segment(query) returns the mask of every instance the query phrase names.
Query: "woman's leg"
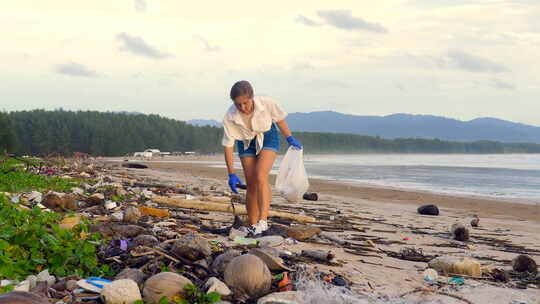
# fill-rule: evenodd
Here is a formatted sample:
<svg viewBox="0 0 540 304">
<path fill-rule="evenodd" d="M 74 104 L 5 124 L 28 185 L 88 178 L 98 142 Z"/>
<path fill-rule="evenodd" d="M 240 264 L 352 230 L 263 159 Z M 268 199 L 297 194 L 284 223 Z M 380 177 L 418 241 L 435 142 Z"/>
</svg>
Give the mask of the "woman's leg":
<svg viewBox="0 0 540 304">
<path fill-rule="evenodd" d="M 256 171 L 257 157 L 242 157 L 241 160 L 246 180 L 247 190 L 246 197 L 247 205 L 246 205 L 248 216 L 249 224 L 252 225 L 256 224 L 258 222 L 260 215 L 260 211 L 258 203 L 258 192 Z"/>
<path fill-rule="evenodd" d="M 265 149 L 259 152 L 257 159 L 255 173 L 256 174 L 257 188 L 258 207 L 260 214 L 258 220 L 267 220 L 270 206 L 271 199 L 272 195 L 268 176 L 271 169 L 278 153 L 272 150 Z"/>
</svg>

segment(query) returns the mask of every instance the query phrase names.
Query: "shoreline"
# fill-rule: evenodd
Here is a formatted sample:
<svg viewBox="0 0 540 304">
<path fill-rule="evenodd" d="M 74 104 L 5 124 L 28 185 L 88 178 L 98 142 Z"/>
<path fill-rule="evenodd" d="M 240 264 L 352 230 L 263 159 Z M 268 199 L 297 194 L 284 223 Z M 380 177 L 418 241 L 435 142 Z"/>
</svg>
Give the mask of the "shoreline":
<svg viewBox="0 0 540 304">
<path fill-rule="evenodd" d="M 426 204 L 434 204 L 441 208 L 448 208 L 467 216 L 474 214 L 483 217 L 506 219 L 514 219 L 520 221 L 528 221 L 540 223 L 540 205 L 536 205 L 485 197 L 453 195 L 428 192 L 424 191 L 415 191 L 367 185 L 359 185 L 314 178 L 309 178 L 310 186 L 309 191 L 325 195 L 331 195 L 346 198 L 365 200 L 375 202 L 420 206 Z M 169 172 L 178 170 L 195 176 L 225 180 L 224 168 L 217 168 L 201 161 L 217 161 L 217 157 L 199 158 L 184 159 L 180 162 L 164 161 L 159 159 L 143 162 L 152 169 Z M 275 175 L 271 173 L 270 180 L 272 185 L 275 180 Z M 119 161 L 123 158 L 108 158 L 109 161 Z M 242 170 L 238 170 L 239 175 L 243 176 Z"/>
</svg>

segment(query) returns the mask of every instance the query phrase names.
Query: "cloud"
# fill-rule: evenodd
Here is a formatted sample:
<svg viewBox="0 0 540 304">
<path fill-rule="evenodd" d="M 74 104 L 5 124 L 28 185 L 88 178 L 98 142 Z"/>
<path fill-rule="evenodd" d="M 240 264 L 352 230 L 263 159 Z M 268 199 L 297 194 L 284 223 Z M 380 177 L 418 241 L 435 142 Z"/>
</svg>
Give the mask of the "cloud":
<svg viewBox="0 0 540 304">
<path fill-rule="evenodd" d="M 120 48 L 120 50 L 130 52 L 137 55 L 154 59 L 164 59 L 169 58 L 174 56 L 162 52 L 153 47 L 148 44 L 141 38 L 136 36 L 132 36 L 126 33 L 119 33 L 116 38 L 123 43 L 123 47 Z"/>
<path fill-rule="evenodd" d="M 68 62 L 70 63 L 63 64 L 59 64 L 54 66 L 54 71 L 57 73 L 70 76 L 83 77 L 89 77 L 91 78 L 100 76 L 95 72 L 84 65 L 73 62 Z"/>
<path fill-rule="evenodd" d="M 303 24 L 307 26 L 320 26 L 321 24 L 316 22 L 309 18 L 302 15 L 298 15 L 295 20 L 297 22 Z"/>
<path fill-rule="evenodd" d="M 508 68 L 503 65 L 487 59 L 466 53 L 462 51 L 454 50 L 448 51 L 448 58 L 452 66 L 465 70 L 472 72 L 483 72 L 496 73 L 508 71 Z"/>
<path fill-rule="evenodd" d="M 352 16 L 351 11 L 349 10 L 318 10 L 318 16 L 326 21 L 326 23 L 330 25 L 341 29 L 348 30 L 363 30 L 375 32 L 380 33 L 387 33 L 388 31 L 386 28 L 379 24 L 366 21 L 364 19 Z"/>
<path fill-rule="evenodd" d="M 197 35 L 193 37 L 203 43 L 204 46 L 206 51 L 211 52 L 216 52 L 221 51 L 221 48 L 219 46 L 215 45 L 211 45 L 204 37 Z"/>
<path fill-rule="evenodd" d="M 134 0 L 134 2 L 135 10 L 140 13 L 146 12 L 148 8 L 146 1 L 147 0 Z"/>
<path fill-rule="evenodd" d="M 497 78 L 493 78 L 489 80 L 491 81 L 490 85 L 498 89 L 502 89 L 515 90 L 516 88 L 517 87 L 513 84 L 502 80 Z"/>
<path fill-rule="evenodd" d="M 472 0 L 409 0 L 406 4 L 420 7 L 429 8 L 447 7 L 460 6 L 471 4 L 479 4 L 478 0 L 476 2 Z"/>
</svg>

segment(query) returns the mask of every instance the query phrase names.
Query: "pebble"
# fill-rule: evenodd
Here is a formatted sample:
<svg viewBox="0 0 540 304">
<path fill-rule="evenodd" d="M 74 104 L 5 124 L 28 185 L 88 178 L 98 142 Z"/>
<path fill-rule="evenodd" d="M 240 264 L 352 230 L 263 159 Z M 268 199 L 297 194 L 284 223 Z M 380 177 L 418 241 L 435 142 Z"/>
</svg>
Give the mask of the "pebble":
<svg viewBox="0 0 540 304">
<path fill-rule="evenodd" d="M 111 218 L 118 221 L 122 221 L 124 217 L 124 215 L 122 211 L 117 211 L 119 212 L 116 212 L 112 214 L 111 213 Z"/>
<path fill-rule="evenodd" d="M 101 293 L 101 297 L 106 304 L 131 304 L 137 301 L 142 299 L 140 291 L 137 283 L 132 280 L 128 279 L 122 279 L 111 282 L 113 283 L 105 285 Z"/>
<path fill-rule="evenodd" d="M 227 296 L 232 294 L 231 290 L 229 289 L 227 285 L 218 279 L 214 277 L 210 277 L 204 285 L 204 291 L 205 289 L 207 293 L 213 292 L 217 292 L 222 296 Z"/>
</svg>

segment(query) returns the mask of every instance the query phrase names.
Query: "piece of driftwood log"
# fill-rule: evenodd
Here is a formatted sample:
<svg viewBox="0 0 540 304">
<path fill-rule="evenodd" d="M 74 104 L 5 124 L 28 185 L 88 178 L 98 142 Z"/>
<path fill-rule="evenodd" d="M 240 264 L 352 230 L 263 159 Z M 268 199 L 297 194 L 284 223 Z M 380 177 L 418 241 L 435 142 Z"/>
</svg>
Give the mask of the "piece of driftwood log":
<svg viewBox="0 0 540 304">
<path fill-rule="evenodd" d="M 313 258 L 313 259 L 325 262 L 330 262 L 334 259 L 335 255 L 331 252 L 330 251 L 312 250 L 302 250 L 302 251 L 301 255 L 306 257 Z"/>
<path fill-rule="evenodd" d="M 183 208 L 192 209 L 211 211 L 215 211 L 231 213 L 242 214 L 247 214 L 246 207 L 242 205 L 236 207 L 236 213 L 233 209 L 232 206 L 221 203 L 208 202 L 204 201 L 196 200 L 189 200 L 177 198 L 172 198 L 161 196 L 157 196 L 152 198 L 153 201 L 159 203 Z M 316 218 L 309 216 L 301 215 L 282 212 L 274 211 L 270 211 L 269 215 L 278 217 L 287 218 L 301 222 L 316 222 Z"/>
</svg>

